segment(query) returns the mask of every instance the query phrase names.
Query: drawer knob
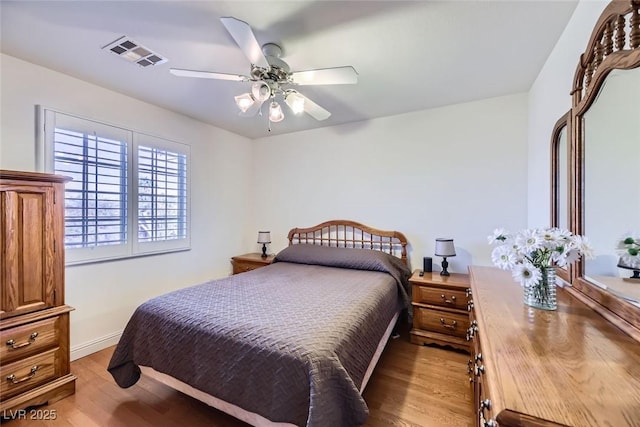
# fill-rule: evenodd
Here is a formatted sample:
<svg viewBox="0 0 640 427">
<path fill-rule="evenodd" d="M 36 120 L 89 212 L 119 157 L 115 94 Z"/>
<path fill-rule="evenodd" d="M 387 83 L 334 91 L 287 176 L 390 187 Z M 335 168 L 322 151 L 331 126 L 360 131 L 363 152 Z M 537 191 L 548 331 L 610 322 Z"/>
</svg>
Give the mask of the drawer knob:
<svg viewBox="0 0 640 427">
<path fill-rule="evenodd" d="M 441 298 L 444 302 L 446 304 L 455 305 L 456 303 L 456 296 L 451 296 L 450 300 L 449 298 L 448 300 L 444 294 L 441 294 Z"/>
<path fill-rule="evenodd" d="M 457 323 L 455 320 L 451 321 L 451 324 L 446 324 L 446 323 L 445 319 L 441 318 L 440 319 L 441 326 L 442 326 L 449 329 L 455 329 L 457 325 Z"/>
<path fill-rule="evenodd" d="M 468 304 L 467 305 L 467 311 L 471 311 L 474 307 L 474 303 L 473 300 L 469 300 Z"/>
<path fill-rule="evenodd" d="M 485 410 L 490 410 L 491 408 L 491 403 L 490 399 L 486 399 L 480 402 L 480 409 L 481 411 L 487 409 Z"/>
<path fill-rule="evenodd" d="M 486 420 L 483 412 L 480 412 L 479 421 L 480 419 L 480 426 L 485 427 L 497 427 L 498 425 L 496 421 L 492 419 Z"/>
<path fill-rule="evenodd" d="M 31 369 L 29 374 L 17 380 L 15 374 L 10 374 L 12 375 L 7 376 L 7 381 L 11 382 L 13 384 L 18 384 L 28 380 L 34 377 L 40 366 L 36 365 L 31 368 Z"/>
<path fill-rule="evenodd" d="M 465 291 L 465 295 L 468 297 L 470 297 L 472 295 L 472 291 L 471 288 L 467 288 Z"/>
<path fill-rule="evenodd" d="M 17 349 L 28 346 L 29 345 L 33 342 L 34 342 L 38 335 L 38 332 L 33 332 L 30 336 L 28 341 L 18 344 L 14 341 L 16 340 L 11 339 L 6 342 L 7 343 L 5 344 L 13 349 Z"/>
<path fill-rule="evenodd" d="M 475 375 L 478 376 L 485 373 L 485 369 L 484 365 L 477 365 L 476 363 L 475 370 Z"/>
</svg>

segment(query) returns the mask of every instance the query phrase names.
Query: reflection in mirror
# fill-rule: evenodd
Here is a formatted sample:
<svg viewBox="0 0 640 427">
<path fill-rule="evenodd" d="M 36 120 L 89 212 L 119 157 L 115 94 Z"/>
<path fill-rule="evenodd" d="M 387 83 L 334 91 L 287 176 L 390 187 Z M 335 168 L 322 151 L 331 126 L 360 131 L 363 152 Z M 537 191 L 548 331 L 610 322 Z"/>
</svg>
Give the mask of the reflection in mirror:
<svg viewBox="0 0 640 427">
<path fill-rule="evenodd" d="M 569 149 L 567 128 L 565 125 L 561 130 L 558 139 L 557 151 L 558 159 L 558 188 L 557 221 L 557 227 L 563 229 L 569 229 L 568 218 L 568 188 L 569 168 L 568 147 Z"/>
<path fill-rule="evenodd" d="M 551 226 L 569 230 L 569 174 L 570 168 L 569 161 L 570 147 L 568 130 L 570 126 L 571 115 L 569 111 L 558 120 L 555 125 L 552 133 L 551 144 L 551 159 L 552 163 L 551 170 Z M 567 282 L 571 281 L 568 267 L 559 268 L 557 272 L 559 277 Z"/>
<path fill-rule="evenodd" d="M 620 254 L 617 250 L 621 239 L 630 234 L 637 236 L 640 231 L 640 180 L 638 176 L 640 169 L 640 69 L 628 70 L 616 70 L 608 75 L 595 101 L 583 116 L 584 142 L 584 200 L 583 211 L 584 231 L 595 249 L 595 259 L 585 260 L 585 277 L 593 283 L 640 306 L 640 279 L 629 279 L 634 270 L 619 268 Z"/>
</svg>

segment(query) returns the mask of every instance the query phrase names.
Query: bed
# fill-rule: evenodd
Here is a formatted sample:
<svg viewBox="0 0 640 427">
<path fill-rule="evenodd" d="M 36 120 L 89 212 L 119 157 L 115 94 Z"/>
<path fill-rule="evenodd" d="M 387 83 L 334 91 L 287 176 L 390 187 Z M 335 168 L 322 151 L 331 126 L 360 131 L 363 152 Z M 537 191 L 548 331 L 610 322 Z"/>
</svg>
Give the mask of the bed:
<svg viewBox="0 0 640 427">
<path fill-rule="evenodd" d="M 137 308 L 128 323 L 107 368 L 120 387 L 132 387 L 143 373 L 250 424 L 258 426 L 353 426 L 365 423 L 369 410 L 361 395 L 400 314 L 409 304 L 408 268 L 406 252 L 407 240 L 401 232 L 378 230 L 352 221 L 334 220 L 313 227 L 292 229 L 288 234 L 289 246 L 278 253 L 270 266 L 172 292 L 149 300 Z"/>
</svg>

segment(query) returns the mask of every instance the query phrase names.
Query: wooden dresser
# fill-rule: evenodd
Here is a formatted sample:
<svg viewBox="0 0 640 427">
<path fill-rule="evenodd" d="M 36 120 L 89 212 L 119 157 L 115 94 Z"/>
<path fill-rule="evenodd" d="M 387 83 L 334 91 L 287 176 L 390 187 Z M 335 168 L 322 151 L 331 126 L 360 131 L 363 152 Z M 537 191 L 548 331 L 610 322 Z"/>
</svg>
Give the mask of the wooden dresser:
<svg viewBox="0 0 640 427">
<path fill-rule="evenodd" d="M 417 344 L 431 344 L 446 345 L 468 351 L 469 345 L 465 338 L 469 323 L 468 306 L 469 276 L 465 274 L 452 273 L 448 276 L 443 276 L 436 272 L 426 272 L 420 277 L 420 270 L 415 270 L 409 281 L 412 287 L 413 326 L 410 332 L 411 342 Z"/>
<path fill-rule="evenodd" d="M 0 413 L 8 417 L 17 410 L 58 400 L 74 393 L 76 377 L 70 373 L 69 315 L 72 308 L 64 304 L 64 184 L 68 178 L 53 175 L 7 171 L 1 170 L 0 175 L 0 219 L 1 263 L 0 284 L 0 368 L 1 372 Z"/>
<path fill-rule="evenodd" d="M 522 303 L 522 288 L 512 278 L 509 272 L 489 267 L 471 267 L 472 304 L 470 334 L 472 345 L 472 358 L 469 364 L 473 384 L 476 426 L 616 426 L 640 426 L 640 344 L 622 332 L 595 312 L 562 289 L 558 289 L 558 310 L 546 311 L 530 308 Z"/>
<path fill-rule="evenodd" d="M 253 270 L 258 268 L 263 267 L 272 263 L 275 257 L 274 255 L 269 255 L 263 259 L 260 253 L 249 253 L 242 255 L 232 257 L 233 274 L 236 274 Z"/>
</svg>

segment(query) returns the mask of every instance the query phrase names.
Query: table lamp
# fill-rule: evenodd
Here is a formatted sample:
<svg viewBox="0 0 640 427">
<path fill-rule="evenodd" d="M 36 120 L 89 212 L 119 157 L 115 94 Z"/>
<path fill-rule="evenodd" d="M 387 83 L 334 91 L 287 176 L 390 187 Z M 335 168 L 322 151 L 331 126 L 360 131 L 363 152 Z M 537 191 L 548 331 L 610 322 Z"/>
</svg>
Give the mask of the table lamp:
<svg viewBox="0 0 640 427">
<path fill-rule="evenodd" d="M 452 257 L 456 255 L 455 250 L 453 239 L 441 238 L 437 238 L 436 241 L 435 251 L 435 255 L 443 257 L 442 266 L 442 270 L 440 275 L 444 276 L 448 276 L 450 275 L 447 269 L 448 267 L 447 257 Z"/>
</svg>

